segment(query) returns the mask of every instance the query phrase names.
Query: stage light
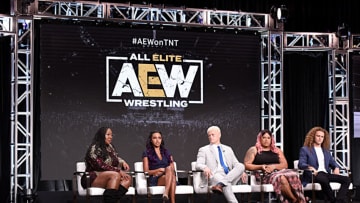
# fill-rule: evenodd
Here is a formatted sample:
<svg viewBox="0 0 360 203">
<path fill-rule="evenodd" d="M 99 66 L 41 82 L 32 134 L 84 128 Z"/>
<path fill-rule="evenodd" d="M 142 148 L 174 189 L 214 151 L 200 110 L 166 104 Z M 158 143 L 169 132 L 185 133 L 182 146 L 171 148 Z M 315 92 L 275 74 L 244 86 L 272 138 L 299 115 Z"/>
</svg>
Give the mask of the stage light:
<svg viewBox="0 0 360 203">
<path fill-rule="evenodd" d="M 273 6 L 272 6 L 270 10 L 270 14 L 273 19 L 275 19 L 280 22 L 286 22 L 286 21 L 288 17 L 288 13 L 289 15 L 287 7 L 284 5 L 279 6 L 281 7 Z"/>
<path fill-rule="evenodd" d="M 344 23 L 343 22 L 340 26 L 339 24 L 336 34 L 337 37 L 344 41 L 345 40 L 349 39 L 349 38 L 351 34 L 350 29 L 348 25 Z"/>
</svg>

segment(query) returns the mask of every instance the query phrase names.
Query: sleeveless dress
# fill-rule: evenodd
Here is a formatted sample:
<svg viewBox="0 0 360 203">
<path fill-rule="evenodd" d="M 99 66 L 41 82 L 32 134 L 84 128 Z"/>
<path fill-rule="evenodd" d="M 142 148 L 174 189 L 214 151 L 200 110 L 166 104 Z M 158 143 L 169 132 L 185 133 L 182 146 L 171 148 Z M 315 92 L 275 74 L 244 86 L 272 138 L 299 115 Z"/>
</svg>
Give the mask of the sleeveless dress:
<svg viewBox="0 0 360 203">
<path fill-rule="evenodd" d="M 262 183 L 265 184 L 272 184 L 275 192 L 282 203 L 289 203 L 290 201 L 284 197 L 281 193 L 281 176 L 285 176 L 287 179 L 293 191 L 295 191 L 296 195 L 299 199 L 299 203 L 306 203 L 306 200 L 304 196 L 303 187 L 299 177 L 297 171 L 292 169 L 284 169 L 276 171 L 275 171 L 271 173 L 265 173 L 264 178 L 263 176 Z M 253 162 L 253 164 L 259 164 L 257 165 L 266 164 L 279 164 L 279 155 L 271 151 L 262 151 L 261 154 L 257 153 Z M 260 181 L 260 174 L 256 175 L 258 181 Z"/>
</svg>

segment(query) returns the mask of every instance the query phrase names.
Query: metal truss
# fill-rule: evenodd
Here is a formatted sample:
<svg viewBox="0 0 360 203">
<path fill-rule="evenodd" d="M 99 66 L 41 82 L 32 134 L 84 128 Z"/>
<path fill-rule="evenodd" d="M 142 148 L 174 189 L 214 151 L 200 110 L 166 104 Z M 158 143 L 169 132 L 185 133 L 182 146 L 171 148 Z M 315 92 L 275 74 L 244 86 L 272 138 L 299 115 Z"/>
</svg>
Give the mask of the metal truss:
<svg viewBox="0 0 360 203">
<path fill-rule="evenodd" d="M 162 6 L 121 4 L 78 1 L 50 1 L 36 0 L 25 9 L 28 13 L 23 16 L 18 14 L 13 16 L 6 16 L 0 15 L 0 35 L 13 35 L 12 83 L 11 120 L 11 172 L 10 195 L 10 202 L 18 202 L 19 192 L 23 192 L 33 189 L 33 94 L 33 76 L 34 64 L 33 55 L 34 29 L 33 25 L 34 19 L 42 19 L 51 18 L 73 20 L 96 21 L 101 21 L 105 20 L 116 21 L 123 23 L 183 26 L 200 26 L 224 29 L 242 29 L 266 32 L 269 28 L 269 14 L 262 14 L 241 12 L 183 8 L 166 8 Z M 267 119 L 266 123 L 276 134 L 280 133 L 281 139 L 276 140 L 282 145 L 282 130 L 279 132 L 277 125 L 281 125 L 281 120 L 279 120 L 279 113 L 281 113 L 281 107 L 277 105 L 278 94 L 281 94 L 281 90 L 273 91 L 267 91 L 266 88 L 277 88 L 272 79 L 266 76 L 263 79 L 264 94 L 267 100 L 263 103 L 268 107 L 269 112 L 264 113 L 262 119 Z M 277 70 L 279 62 L 275 64 L 269 63 L 270 76 L 280 77 Z M 274 51 L 271 48 L 270 52 L 279 53 L 279 50 Z M 268 45 L 273 46 L 269 40 Z"/>
<path fill-rule="evenodd" d="M 275 137 L 276 145 L 282 149 L 283 149 L 283 111 L 282 113 L 283 105 L 283 89 L 282 85 L 283 73 L 283 32 L 270 31 L 266 32 L 263 32 L 261 36 L 261 123 L 262 129 L 268 129 L 272 132 Z"/>
<path fill-rule="evenodd" d="M 76 1 L 49 1 L 37 0 L 38 4 L 36 5 L 37 9 L 35 7 L 35 13 L 36 15 L 40 15 L 40 17 L 51 16 L 55 16 L 59 18 L 64 17 L 78 17 L 95 18 L 100 18 L 100 19 L 105 17 L 104 6 L 106 6 L 106 4 L 99 4 L 98 2 Z"/>
<path fill-rule="evenodd" d="M 334 33 L 285 33 L 284 38 L 284 51 L 326 51 L 328 54 L 328 78 L 329 90 L 328 94 L 329 102 L 329 130 L 331 141 L 331 150 L 338 164 L 343 168 L 350 168 L 350 124 L 349 89 L 348 81 L 349 81 L 349 40 L 340 42 Z M 359 46 L 360 42 L 360 36 L 353 36 L 350 41 L 350 46 Z"/>
<path fill-rule="evenodd" d="M 336 39 L 335 34 L 331 33 L 311 33 L 287 32 L 284 36 L 284 51 L 323 51 L 335 49 L 333 48 L 336 47 Z"/>
<path fill-rule="evenodd" d="M 166 7 L 162 5 L 138 5 L 115 3 L 83 1 L 64 1 L 38 0 L 37 10 L 36 14 L 45 17 L 55 16 L 60 18 L 65 17 L 75 17 L 91 19 L 92 18 L 99 18 L 109 20 L 117 20 L 123 22 L 151 23 L 156 24 L 169 25 L 204 26 L 245 29 L 262 30 L 267 30 L 269 26 L 269 14 L 229 11 L 204 9 L 184 8 L 176 8 Z"/>
<path fill-rule="evenodd" d="M 342 168 L 350 169 L 350 159 L 351 161 L 350 146 L 350 114 L 351 108 L 349 104 L 349 97 L 350 85 L 349 81 L 350 75 L 350 52 L 356 52 L 360 53 L 360 35 L 352 34 L 348 40 L 339 43 L 339 48 L 333 51 L 329 60 L 329 102 L 330 100 L 329 106 L 331 123 L 334 123 L 331 127 L 332 135 L 332 148 L 337 161 Z"/>
<path fill-rule="evenodd" d="M 12 137 L 11 146 L 13 150 L 11 161 L 17 166 L 12 168 L 11 169 L 11 190 L 13 193 L 10 200 L 16 200 L 16 197 L 19 190 L 23 192 L 27 189 L 33 188 L 33 105 L 34 107 L 33 98 L 33 36 L 33 20 L 31 16 L 19 16 L 16 18 L 16 31 L 14 47 L 14 65 L 12 81 L 13 89 L 12 101 L 13 105 L 12 112 Z"/>
<path fill-rule="evenodd" d="M 16 199 L 19 191 L 25 191 L 25 189 L 33 188 L 33 135 L 33 100 L 32 96 L 33 88 L 32 82 L 33 52 L 33 35 L 32 16 L 8 16 L 0 15 L 0 36 L 12 36 L 12 40 L 11 44 L 12 48 L 11 79 L 11 113 L 10 117 L 11 123 L 11 137 L 10 144 L 11 152 L 10 191 L 10 202 L 17 202 Z"/>
<path fill-rule="evenodd" d="M 349 54 L 348 50 L 337 49 L 329 52 L 329 63 L 328 67 L 329 83 L 329 132 L 331 136 L 331 148 L 334 156 L 336 160 L 340 167 L 350 169 L 350 116 L 349 93 Z"/>
<path fill-rule="evenodd" d="M 223 29 L 253 30 L 261 33 L 261 129 L 268 128 L 275 134 L 277 147 L 283 148 L 283 90 L 282 86 L 283 72 L 283 52 L 288 51 L 329 51 L 329 89 L 330 131 L 332 139 L 332 149 L 338 163 L 346 168 L 350 166 L 349 126 L 348 69 L 349 54 L 337 46 L 338 41 L 333 33 L 284 33 L 281 28 L 274 28 L 269 14 L 265 14 L 204 9 L 184 8 L 172 8 L 161 5 L 142 5 L 122 4 L 93 1 L 66 1 L 36 0 L 29 5 L 27 16 L 8 16 L 0 15 L 0 35 L 13 35 L 13 48 L 11 126 L 11 202 L 17 202 L 18 190 L 33 189 L 33 136 L 33 74 L 33 19 L 51 18 L 60 19 L 92 21 L 116 21 L 122 23 L 197 27 L 199 26 Z M 346 45 L 351 48 L 360 48 L 360 36 L 354 35 Z"/>
</svg>

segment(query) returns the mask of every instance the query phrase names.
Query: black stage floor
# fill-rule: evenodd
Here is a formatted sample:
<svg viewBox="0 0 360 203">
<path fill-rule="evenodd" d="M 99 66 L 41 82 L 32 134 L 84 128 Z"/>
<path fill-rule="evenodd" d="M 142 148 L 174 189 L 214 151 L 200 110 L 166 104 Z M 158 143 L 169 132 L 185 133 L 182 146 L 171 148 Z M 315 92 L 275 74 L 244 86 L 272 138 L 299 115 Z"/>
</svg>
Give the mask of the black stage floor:
<svg viewBox="0 0 360 203">
<path fill-rule="evenodd" d="M 35 203 L 71 203 L 75 202 L 80 203 L 87 203 L 85 197 L 77 197 L 77 201 L 73 201 L 73 193 L 70 191 L 55 191 L 47 192 L 41 191 L 43 192 L 37 192 L 37 196 L 35 201 L 32 202 Z M 215 194 L 211 196 L 210 203 L 226 203 L 225 198 L 221 195 Z M 208 203 L 206 195 L 201 195 L 195 194 L 193 197 L 194 203 Z M 186 195 L 177 195 L 176 200 L 177 203 L 188 203 L 188 199 Z M 147 203 L 147 200 L 145 196 L 137 196 L 135 200 L 136 203 Z M 124 196 L 120 201 L 120 203 L 132 203 L 132 200 L 130 196 Z M 90 203 L 102 203 L 102 197 L 92 197 Z M 251 203 L 258 203 L 260 198 L 257 194 L 252 194 L 252 198 Z M 152 203 L 162 203 L 162 200 L 160 196 L 152 198 Z M 247 202 L 247 197 L 243 195 L 243 202 Z M 316 203 L 325 203 L 325 201 L 321 200 L 317 200 Z M 353 203 L 360 203 L 360 200 L 354 200 Z M 241 196 L 237 195 L 239 201 L 240 203 L 240 197 Z M 27 201 L 18 201 L 21 203 Z M 277 201 L 271 201 L 274 203 Z"/>
<path fill-rule="evenodd" d="M 72 202 L 81 203 L 87 203 L 86 198 L 82 196 L 77 196 L 76 202 L 74 199 L 74 194 L 72 191 L 72 187 L 71 180 L 58 180 L 56 181 L 40 181 L 40 183 L 37 192 L 35 192 L 36 196 L 35 200 L 31 202 L 34 203 L 74 203 Z M 193 194 L 193 203 L 226 203 L 226 201 L 223 195 L 212 194 L 209 202 L 208 201 L 208 196 L 204 194 Z M 188 195 L 176 195 L 176 203 L 188 203 Z M 256 203 L 260 202 L 260 193 L 252 193 L 250 197 L 251 197 L 251 203 Z M 135 203 L 148 203 L 146 196 L 137 195 L 135 199 Z M 247 202 L 249 196 L 245 195 L 236 194 L 239 202 Z M 124 196 L 120 201 L 120 203 L 133 203 L 131 196 Z M 92 197 L 90 203 L 102 203 L 102 196 L 98 197 Z M 352 203 L 360 203 L 360 200 L 357 194 L 360 194 L 359 191 L 355 191 Z M 152 197 L 152 203 L 162 203 L 161 195 Z M 316 203 L 324 203 L 321 192 L 317 192 L 316 195 L 317 199 Z M 17 203 L 31 203 L 30 201 L 23 201 L 20 196 Z M 312 196 L 311 192 L 305 192 L 305 196 L 310 197 Z M 274 203 L 277 201 L 271 201 Z M 357 190 L 358 187 L 355 187 Z"/>
</svg>

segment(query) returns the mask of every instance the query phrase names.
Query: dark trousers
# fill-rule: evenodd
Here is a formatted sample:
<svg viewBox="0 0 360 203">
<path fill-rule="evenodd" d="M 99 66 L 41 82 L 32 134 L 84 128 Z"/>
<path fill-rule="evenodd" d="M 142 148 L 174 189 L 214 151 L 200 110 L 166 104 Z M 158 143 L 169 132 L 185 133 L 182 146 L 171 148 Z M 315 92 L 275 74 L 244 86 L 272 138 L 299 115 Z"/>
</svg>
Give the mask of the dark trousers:
<svg viewBox="0 0 360 203">
<path fill-rule="evenodd" d="M 317 182 L 321 185 L 322 189 L 322 190 L 330 202 L 339 203 L 347 202 L 347 197 L 348 189 L 350 184 L 350 180 L 349 177 L 341 175 L 325 173 L 326 172 L 319 172 L 315 177 L 315 182 Z M 336 198 L 335 199 L 334 193 L 331 188 L 330 186 L 330 182 L 336 182 L 341 184 L 341 186 L 337 194 Z"/>
</svg>

